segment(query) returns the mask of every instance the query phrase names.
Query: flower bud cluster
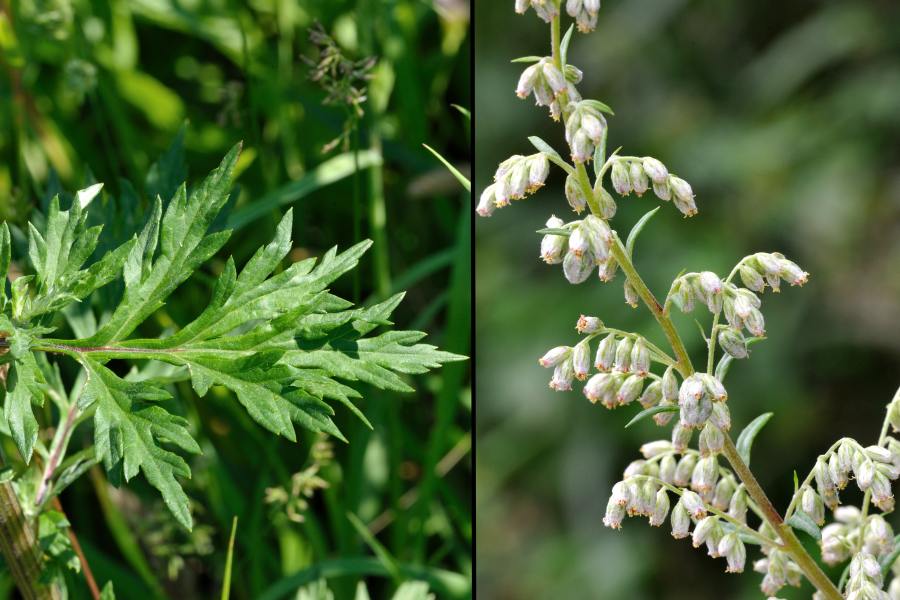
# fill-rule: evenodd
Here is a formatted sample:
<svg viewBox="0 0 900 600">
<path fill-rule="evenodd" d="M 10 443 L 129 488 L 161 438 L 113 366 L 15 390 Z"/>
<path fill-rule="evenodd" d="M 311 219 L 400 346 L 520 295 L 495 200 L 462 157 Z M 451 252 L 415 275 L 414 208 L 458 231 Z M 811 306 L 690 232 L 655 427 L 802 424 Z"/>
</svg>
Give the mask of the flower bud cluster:
<svg viewBox="0 0 900 600">
<path fill-rule="evenodd" d="M 577 29 L 584 34 L 593 31 L 596 27 L 598 14 L 601 4 L 601 0 L 566 0 L 566 11 L 569 16 L 575 18 Z"/>
<path fill-rule="evenodd" d="M 481 216 L 491 216 L 496 208 L 508 206 L 512 200 L 519 200 L 536 191 L 543 186 L 549 173 L 549 161 L 546 155 L 540 152 L 529 156 L 514 155 L 501 163 L 494 176 L 494 183 L 486 187 L 480 197 L 476 212 Z"/>
<path fill-rule="evenodd" d="M 543 20 L 548 23 L 559 14 L 556 0 L 515 0 L 515 12 L 519 14 L 524 14 L 529 8 L 533 8 L 537 15 Z"/>
<path fill-rule="evenodd" d="M 883 578 L 881 566 L 876 558 L 868 552 L 862 551 L 854 556 L 849 567 L 849 574 L 845 590 L 845 597 L 849 600 L 890 600 L 889 594 L 883 590 Z"/>
<path fill-rule="evenodd" d="M 809 274 L 801 269 L 797 264 L 787 259 L 780 253 L 757 253 L 742 260 L 739 269 L 739 273 L 742 281 L 747 288 L 761 293 L 768 284 L 775 293 L 780 292 L 780 281 L 784 280 L 792 286 L 797 285 L 801 286 L 808 281 Z"/>
<path fill-rule="evenodd" d="M 708 423 L 726 433 L 730 428 L 730 415 L 726 405 L 727 393 L 720 381 L 713 376 L 705 373 L 695 373 L 684 380 L 679 390 L 678 401 L 680 418 L 679 425 L 686 429 L 704 428 Z"/>
<path fill-rule="evenodd" d="M 582 72 L 574 66 L 566 66 L 564 72 L 558 68 L 550 57 L 544 57 L 526 68 L 521 74 L 517 84 L 516 95 L 523 99 L 533 94 L 536 105 L 549 107 L 553 119 L 558 120 L 561 114 L 560 98 L 564 93 L 568 102 L 581 102 L 581 97 L 574 85 L 581 81 Z"/>
<path fill-rule="evenodd" d="M 785 585 L 799 587 L 802 580 L 802 572 L 798 565 L 790 559 L 787 553 L 780 550 L 763 547 L 763 551 L 767 556 L 753 563 L 753 570 L 764 575 L 760 588 L 764 594 L 771 596 L 778 592 Z M 769 528 L 765 524 L 763 528 Z"/>
<path fill-rule="evenodd" d="M 580 284 L 587 280 L 596 267 L 601 281 L 607 281 L 615 275 L 616 263 L 610 252 L 613 236 L 609 227 L 605 221 L 593 215 L 588 215 L 582 220 L 566 223 L 554 216 L 546 222 L 547 228 L 568 230 L 569 236 L 554 233 L 546 234 L 541 240 L 541 258 L 548 264 L 557 264 L 562 263 L 564 276 L 571 284 Z"/>
<path fill-rule="evenodd" d="M 814 494 L 818 495 L 825 506 L 833 510 L 839 506 L 838 492 L 846 486 L 852 473 L 857 485 L 862 492 L 871 492 L 871 502 L 883 511 L 889 512 L 893 510 L 895 502 L 890 484 L 900 476 L 900 442 L 889 437 L 885 447 L 876 445 L 863 447 L 852 439 L 845 439 L 838 446 L 836 450 L 818 459 L 813 471 L 816 487 L 814 492 L 811 486 L 803 490 L 804 496 L 800 497 L 806 512 L 821 524 L 825 520 L 817 508 L 819 501 L 815 499 Z M 805 508 L 815 509 L 814 514 Z"/>
<path fill-rule="evenodd" d="M 835 522 L 829 524 L 822 529 L 822 538 L 819 542 L 823 561 L 830 565 L 836 565 L 848 560 L 860 545 L 864 551 L 878 558 L 886 557 L 893 552 L 896 545 L 892 528 L 880 514 L 870 515 L 863 520 L 861 511 L 853 506 L 841 506 L 834 511 Z"/>
<path fill-rule="evenodd" d="M 565 132 L 566 140 L 570 147 L 572 160 L 576 163 L 586 163 L 593 157 L 595 147 L 601 143 L 607 128 L 606 120 L 596 103 L 590 100 L 576 102 L 574 107 L 565 124 Z"/>
<path fill-rule="evenodd" d="M 583 393 L 593 403 L 599 402 L 608 409 L 629 404 L 640 397 L 642 403 L 651 402 L 648 398 L 658 393 L 658 386 L 654 387 L 655 381 L 644 390 L 645 380 L 650 374 L 651 356 L 645 340 L 639 336 L 634 339 L 627 337 L 617 340 L 616 334 L 609 334 L 599 343 L 593 366 L 600 372 L 590 378 L 584 388 Z"/>
<path fill-rule="evenodd" d="M 617 193 L 623 196 L 628 196 L 632 191 L 639 197 L 651 187 L 659 199 L 666 201 L 672 200 L 677 209 L 687 217 L 697 214 L 697 209 L 692 188 L 688 182 L 670 173 L 664 164 L 653 157 L 631 158 L 618 158 L 612 163 L 610 176 L 613 186 Z"/>
</svg>

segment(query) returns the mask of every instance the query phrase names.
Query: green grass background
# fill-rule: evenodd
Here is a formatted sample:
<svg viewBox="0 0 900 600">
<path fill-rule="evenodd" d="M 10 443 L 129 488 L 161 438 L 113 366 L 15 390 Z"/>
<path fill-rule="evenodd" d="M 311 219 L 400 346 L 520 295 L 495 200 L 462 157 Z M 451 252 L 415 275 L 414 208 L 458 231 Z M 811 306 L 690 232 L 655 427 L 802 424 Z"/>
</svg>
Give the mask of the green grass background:
<svg viewBox="0 0 900 600">
<path fill-rule="evenodd" d="M 635 248 L 635 263 L 659 298 L 682 269 L 727 272 L 744 254 L 781 250 L 811 273 L 809 285 L 762 298 L 770 339 L 754 347 L 751 361 L 734 364 L 727 383 L 736 432 L 761 412 L 776 413 L 757 439 L 751 466 L 782 511 L 791 495 L 793 469 L 804 475 L 820 453 L 842 434 L 873 444 L 885 406 L 900 383 L 900 47 L 898 5 L 888 2 L 665 0 L 612 0 L 603 3 L 597 32 L 573 37 L 568 60 L 584 70 L 583 95 L 605 101 L 617 112 L 610 122 L 609 148 L 623 145 L 625 154 L 654 155 L 693 185 L 700 214 L 687 221 L 668 203 L 645 229 Z M 568 285 L 559 269 L 538 260 L 540 236 L 534 234 L 552 213 L 569 215 L 558 169 L 540 193 L 476 223 L 477 478 L 477 592 L 488 599 L 583 598 L 759 598 L 759 574 L 725 575 L 724 564 L 636 518 L 616 533 L 601 526 L 609 491 L 642 442 L 669 435 L 648 421 L 624 431 L 636 407 L 609 412 L 588 403 L 579 392 L 555 393 L 546 387 L 550 374 L 535 363 L 547 348 L 576 339 L 574 324 L 580 313 L 599 315 L 608 325 L 642 333 L 658 344 L 666 343 L 646 309 L 632 310 L 622 302 L 622 274 L 611 284 Z M 513 154 L 534 152 L 525 137 L 537 134 L 563 152 L 562 128 L 529 102 L 518 100 L 513 93 L 522 66 L 508 62 L 516 56 L 549 54 L 549 28 L 533 15 L 515 16 L 512 1 L 476 3 L 476 194 L 487 185 L 498 162 Z M 613 224 L 622 236 L 656 201 L 647 195 L 622 201 Z M 693 315 L 674 317 L 695 361 L 705 356 Z M 809 598 L 810 587 L 782 591 L 780 598 Z M 845 501 L 861 500 L 848 491 Z"/>
<path fill-rule="evenodd" d="M 421 144 L 427 143 L 468 172 L 469 122 L 451 104 L 471 106 L 467 2 L 454 1 L 212 0 L 3 0 L 0 4 L 0 217 L 21 225 L 54 177 L 70 191 L 95 178 L 115 197 L 128 180 L 139 182 L 184 124 L 190 182 L 202 177 L 237 140 L 245 141 L 237 181 L 240 192 L 229 224 L 238 229 L 225 249 L 172 297 L 158 325 L 198 313 L 229 253 L 241 264 L 257 247 L 268 242 L 283 211 L 294 206 L 294 260 L 355 243 L 354 220 L 376 244 L 362 262 L 358 277 L 347 276 L 336 284 L 335 293 L 367 303 L 402 289 L 410 291 L 394 318 L 399 328 L 428 330 L 430 341 L 450 351 L 470 353 L 470 203 L 457 182 Z M 155 494 L 142 481 L 114 491 L 97 472 L 63 494 L 62 502 L 100 583 L 113 579 L 119 598 L 213 598 L 220 594 L 232 516 L 239 516 L 230 598 L 286 598 L 314 578 L 325 575 L 338 598 L 352 596 L 358 580 L 367 579 L 372 597 L 387 597 L 402 579 L 425 578 L 443 598 L 467 597 L 471 570 L 470 366 L 464 362 L 415 379 L 416 394 L 396 395 L 365 389 L 362 407 L 375 426 L 371 432 L 346 413 L 337 418 L 352 443 L 335 445 L 336 459 L 323 472 L 331 487 L 313 498 L 304 523 L 297 525 L 263 501 L 266 487 L 284 485 L 305 463 L 312 438 L 307 435 L 296 445 L 269 436 L 249 420 L 229 394 L 212 394 L 196 403 L 188 386 L 179 389 L 205 454 L 194 462 L 188 493 L 195 501 L 197 529 L 190 537 L 176 529 Z M 309 80 L 300 55 L 312 55 L 305 30 L 318 19 L 351 57 L 378 56 L 360 135 L 362 169 L 354 178 L 354 160 L 340 148 L 325 156 L 321 148 L 341 131 L 342 109 L 321 105 L 325 94 Z M 347 514 L 368 525 L 380 518 L 378 536 L 366 541 Z M 89 442 L 88 431 L 76 432 L 72 451 Z M 71 585 L 74 598 L 87 597 L 81 578 Z M 168 571 L 183 563 L 174 578 Z"/>
</svg>

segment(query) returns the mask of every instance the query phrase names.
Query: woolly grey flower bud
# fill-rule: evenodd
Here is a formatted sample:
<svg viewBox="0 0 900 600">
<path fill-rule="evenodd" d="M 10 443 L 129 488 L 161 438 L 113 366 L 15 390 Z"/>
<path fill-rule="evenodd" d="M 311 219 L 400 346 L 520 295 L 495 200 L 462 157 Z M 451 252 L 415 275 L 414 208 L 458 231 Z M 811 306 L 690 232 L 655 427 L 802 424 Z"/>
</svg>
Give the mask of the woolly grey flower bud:
<svg viewBox="0 0 900 600">
<path fill-rule="evenodd" d="M 747 347 L 746 340 L 740 330 L 730 327 L 720 329 L 718 336 L 718 341 L 723 350 L 735 359 L 743 359 L 749 357 L 749 352 Z"/>
<path fill-rule="evenodd" d="M 748 505 L 746 494 L 743 489 L 743 486 L 732 495 L 732 497 L 728 509 L 728 515 L 742 522 L 746 522 L 746 516 Z"/>
<path fill-rule="evenodd" d="M 879 508 L 884 511 L 892 511 L 894 507 L 894 500 L 889 479 L 881 472 L 876 470 L 871 486 L 872 496 L 872 502 Z"/>
<path fill-rule="evenodd" d="M 694 296 L 692 288 L 688 280 L 684 277 L 679 277 L 673 284 L 670 294 L 671 299 L 678 308 L 684 313 L 688 313 L 692 311 L 694 307 Z"/>
<path fill-rule="evenodd" d="M 688 182 L 683 179 L 673 175 L 668 176 L 668 183 L 676 201 L 676 205 L 680 204 L 686 207 L 690 206 L 694 207 L 692 214 L 696 213 L 696 208 L 694 204 L 694 196 L 692 188 Z"/>
<path fill-rule="evenodd" d="M 747 288 L 759 293 L 763 292 L 765 285 L 765 281 L 760 273 L 746 262 L 739 269 L 740 276 L 743 283 Z"/>
<path fill-rule="evenodd" d="M 713 403 L 713 407 L 709 417 L 709 423 L 715 426 L 724 432 L 728 432 L 730 430 L 731 424 L 730 412 L 726 403 L 722 402 Z"/>
<path fill-rule="evenodd" d="M 579 31 L 583 33 L 587 33 L 594 30 L 596 26 L 600 1 L 598 0 L 567 0 L 566 5 L 567 13 L 572 17 L 576 19 L 576 25 Z"/>
<path fill-rule="evenodd" d="M 625 516 L 626 510 L 625 506 L 614 501 L 611 497 L 608 503 L 603 521 L 604 525 L 612 529 L 621 529 L 621 524 Z"/>
<path fill-rule="evenodd" d="M 672 454 L 667 454 L 661 459 L 659 465 L 659 478 L 664 482 L 671 485 L 675 482 L 675 473 L 677 465 L 677 462 L 675 458 Z"/>
<path fill-rule="evenodd" d="M 866 525 L 864 538 L 866 551 L 876 556 L 885 556 L 889 554 L 893 551 L 895 546 L 893 530 L 881 515 L 876 515 L 869 516 Z"/>
<path fill-rule="evenodd" d="M 634 373 L 640 377 L 645 377 L 649 373 L 651 360 L 649 350 L 643 337 L 637 337 L 631 352 L 631 368 Z"/>
<path fill-rule="evenodd" d="M 616 385 L 615 379 L 607 373 L 601 373 L 593 376 L 588 380 L 583 389 L 583 393 L 591 403 L 595 403 L 599 400 L 601 400 L 610 395 L 614 392 Z"/>
<path fill-rule="evenodd" d="M 605 261 L 599 265 L 598 276 L 601 282 L 608 282 L 614 279 L 618 265 L 617 261 L 611 256 Z"/>
<path fill-rule="evenodd" d="M 617 204 L 611 194 L 603 188 L 600 188 L 599 192 L 596 194 L 596 198 L 600 212 L 600 216 L 604 219 L 609 220 L 613 218 L 617 211 Z"/>
<path fill-rule="evenodd" d="M 653 415 L 653 420 L 658 426 L 663 427 L 669 424 L 674 416 L 674 412 L 661 412 Z M 664 399 L 660 402 L 660 406 L 674 406 L 675 403 Z"/>
<path fill-rule="evenodd" d="M 652 381 L 645 389 L 639 400 L 641 406 L 645 409 L 655 406 L 662 400 L 662 394 L 661 383 L 658 381 Z"/>
<path fill-rule="evenodd" d="M 554 63 L 550 61 L 542 62 L 542 72 L 545 80 L 555 95 L 558 95 L 567 91 L 567 82 L 562 72 L 558 69 Z"/>
<path fill-rule="evenodd" d="M 573 367 L 576 378 L 582 381 L 586 379 L 590 370 L 591 363 L 590 356 L 590 347 L 588 339 L 584 339 L 574 347 L 572 354 Z"/>
<path fill-rule="evenodd" d="M 606 126 L 605 119 L 598 113 L 586 112 L 582 115 L 581 122 L 581 128 L 595 145 L 600 143 Z"/>
<path fill-rule="evenodd" d="M 647 461 L 640 459 L 631 462 L 626 468 L 623 474 L 626 481 L 630 483 L 630 479 L 638 475 L 646 475 L 645 470 L 647 465 Z"/>
<path fill-rule="evenodd" d="M 725 436 L 722 430 L 711 422 L 707 422 L 700 434 L 699 443 L 701 455 L 716 454 L 721 452 L 724 446 Z"/>
<path fill-rule="evenodd" d="M 678 466 L 675 467 L 675 485 L 682 487 L 686 486 L 691 480 L 691 476 L 694 472 L 694 469 L 697 465 L 697 456 L 694 454 L 685 454 L 678 462 Z M 673 438 L 672 443 L 676 451 L 680 452 L 677 444 Z M 673 430 L 672 436 L 674 439 L 675 435 Z"/>
<path fill-rule="evenodd" d="M 596 332 L 603 327 L 603 322 L 598 317 L 583 315 L 580 316 L 576 324 L 576 331 L 580 334 L 591 334 Z"/>
<path fill-rule="evenodd" d="M 586 131 L 579 129 L 574 133 L 570 145 L 572 161 L 579 164 L 586 162 L 592 158 L 593 149 L 593 145 Z"/>
<path fill-rule="evenodd" d="M 870 445 L 864 449 L 866 455 L 874 461 L 886 464 L 890 464 L 894 461 L 891 452 L 885 448 L 877 445 Z"/>
<path fill-rule="evenodd" d="M 616 372 L 627 373 L 631 371 L 631 352 L 633 345 L 632 339 L 626 337 L 619 341 L 616 350 L 614 368 Z"/>
<path fill-rule="evenodd" d="M 689 512 L 681 498 L 672 509 L 670 520 L 672 530 L 671 535 L 676 539 L 682 539 L 688 536 L 691 520 Z"/>
<path fill-rule="evenodd" d="M 549 173 L 549 161 L 546 155 L 542 153 L 537 153 L 528 159 L 527 165 L 528 167 L 528 181 L 527 192 L 532 193 L 543 186 Z"/>
<path fill-rule="evenodd" d="M 672 436 L 673 447 L 679 452 L 684 452 L 687 448 L 690 442 L 693 433 L 691 428 L 684 426 L 679 422 L 673 427 Z M 687 476 L 678 479 L 682 479 L 687 480 Z"/>
<path fill-rule="evenodd" d="M 533 91 L 536 83 L 541 73 L 541 63 L 539 62 L 528 66 L 522 73 L 519 78 L 516 90 L 516 94 L 518 97 L 523 99 L 530 95 Z"/>
<path fill-rule="evenodd" d="M 828 467 L 830 476 L 838 490 L 844 489 L 849 481 L 848 472 L 842 468 L 837 454 L 832 454 L 828 462 Z"/>
<path fill-rule="evenodd" d="M 702 380 L 707 393 L 711 396 L 713 400 L 721 402 L 727 400 L 727 391 L 721 382 L 713 376 L 705 373 L 700 373 L 699 376 Z"/>
<path fill-rule="evenodd" d="M 480 216 L 485 217 L 491 216 L 496 208 L 495 184 L 491 184 L 484 189 L 481 195 L 475 212 Z"/>
<path fill-rule="evenodd" d="M 652 526 L 661 526 L 665 521 L 669 511 L 670 503 L 668 495 L 665 488 L 660 488 L 656 495 L 654 507 L 649 521 Z"/>
<path fill-rule="evenodd" d="M 516 0 L 515 5 L 515 11 L 519 14 L 524 14 L 529 7 L 533 8 L 538 16 L 549 24 L 558 14 L 556 3 L 552 0 Z"/>
<path fill-rule="evenodd" d="M 735 491 L 735 481 L 729 476 L 720 479 L 716 485 L 712 502 L 713 506 L 719 510 L 723 511 L 727 511 Z"/>
<path fill-rule="evenodd" d="M 718 478 L 718 465 L 716 456 L 712 455 L 700 459 L 692 473 L 691 480 L 691 488 L 705 498 L 708 494 L 711 501 L 711 493 L 714 489 Z"/>
<path fill-rule="evenodd" d="M 548 264 L 558 264 L 562 262 L 568 239 L 564 236 L 552 234 L 547 234 L 542 237 L 541 244 L 541 258 Z M 565 223 L 560 219 L 552 215 L 546 223 L 546 228 L 561 228 Z"/>
<path fill-rule="evenodd" d="M 623 507 L 627 506 L 629 502 L 628 487 L 624 481 L 619 481 L 612 487 L 610 501 L 611 501 Z"/>
<path fill-rule="evenodd" d="M 639 396 L 643 386 L 643 378 L 637 375 L 631 375 L 625 379 L 617 394 L 617 398 L 620 405 L 626 405 L 633 401 Z"/>
<path fill-rule="evenodd" d="M 869 459 L 865 459 L 861 465 L 856 474 L 858 489 L 865 491 L 871 486 L 875 476 L 876 471 L 874 462 Z"/>
<path fill-rule="evenodd" d="M 675 402 L 678 400 L 679 388 L 674 367 L 668 367 L 664 373 L 662 380 L 662 390 L 664 399 L 670 402 Z"/>
<path fill-rule="evenodd" d="M 653 181 L 652 185 L 654 192 L 658 198 L 664 201 L 669 201 L 671 198 L 671 190 L 669 186 L 668 182 L 658 183 Z"/>
<path fill-rule="evenodd" d="M 611 180 L 613 187 L 617 193 L 623 196 L 630 194 L 632 190 L 632 186 L 626 165 L 619 161 L 613 163 L 611 170 Z"/>
<path fill-rule="evenodd" d="M 746 561 L 746 549 L 744 543 L 734 531 L 725 535 L 719 543 L 718 551 L 720 555 L 726 557 L 727 565 L 726 572 L 731 573 L 739 573 L 743 572 Z"/>
<path fill-rule="evenodd" d="M 624 296 L 625 302 L 632 308 L 637 308 L 639 304 L 639 298 L 636 291 L 630 281 L 626 280 L 623 286 Z"/>
<path fill-rule="evenodd" d="M 834 489 L 835 485 L 832 479 L 826 462 L 822 458 L 818 459 L 814 468 L 814 477 L 816 481 L 817 489 L 823 494 Z"/>
<path fill-rule="evenodd" d="M 594 215 L 587 215 L 582 223 L 588 243 L 589 250 L 595 264 L 599 265 L 605 262 L 609 257 L 609 249 L 613 238 L 612 233 L 607 223 Z"/>
<path fill-rule="evenodd" d="M 785 258 L 781 257 L 779 261 L 780 268 L 778 274 L 792 286 L 797 285 L 801 286 L 808 281 L 809 274 L 804 271 L 795 263 Z"/>
<path fill-rule="evenodd" d="M 556 391 L 568 391 L 572 389 L 571 383 L 574 377 L 574 371 L 572 361 L 571 359 L 567 359 L 555 367 L 553 375 L 549 385 L 550 388 Z"/>
<path fill-rule="evenodd" d="M 709 516 L 700 519 L 694 530 L 692 538 L 692 544 L 696 549 L 705 542 L 712 532 L 718 525 L 718 518 L 714 516 Z"/>
<path fill-rule="evenodd" d="M 583 77 L 583 72 L 578 68 L 568 63 L 565 67 L 564 72 L 566 80 L 572 84 L 577 84 L 581 82 Z"/>
<path fill-rule="evenodd" d="M 582 191 L 582 189 L 574 175 L 569 175 L 566 180 L 565 185 L 565 194 L 569 204 L 575 212 L 579 214 L 585 210 L 587 203 L 587 201 Z"/>
<path fill-rule="evenodd" d="M 569 251 L 580 257 L 589 252 L 591 248 L 590 230 L 583 220 L 575 225 L 569 238 L 568 245 Z"/>
<path fill-rule="evenodd" d="M 640 450 L 641 455 L 646 459 L 650 459 L 673 450 L 672 445 L 668 440 L 655 440 L 657 441 L 648 442 L 641 445 Z"/>
<path fill-rule="evenodd" d="M 598 370 L 606 372 L 610 371 L 614 365 L 616 353 L 616 338 L 614 334 L 610 334 L 602 340 L 598 347 L 594 365 Z"/>
<path fill-rule="evenodd" d="M 687 427 L 700 427 L 710 415 L 713 407 L 702 377 L 697 373 L 687 378 L 682 384 L 679 393 L 680 416 L 681 424 Z"/>
<path fill-rule="evenodd" d="M 561 363 L 570 357 L 573 348 L 566 346 L 559 346 L 554 348 L 553 348 L 543 355 L 538 361 L 541 366 L 546 368 L 553 367 Z"/>
<path fill-rule="evenodd" d="M 644 171 L 653 183 L 666 183 L 669 174 L 667 168 L 657 159 L 648 156 L 642 159 L 642 166 Z"/>
<path fill-rule="evenodd" d="M 585 254 L 579 255 L 573 252 L 570 247 L 563 260 L 563 271 L 566 278 L 571 284 L 578 284 L 582 283 L 588 279 L 594 267 L 593 261 L 590 256 Z"/>
<path fill-rule="evenodd" d="M 824 508 L 824 504 L 819 494 L 814 491 L 811 487 L 806 487 L 803 492 L 801 498 L 801 508 L 814 522 L 820 526 L 824 524 L 825 517 Z"/>
<path fill-rule="evenodd" d="M 745 325 L 750 333 L 757 337 L 761 337 L 765 336 L 765 323 L 763 315 L 759 310 L 754 308 L 750 312 L 748 316 L 745 320 Z"/>
<path fill-rule="evenodd" d="M 634 192 L 640 197 L 649 189 L 650 185 L 649 180 L 640 161 L 634 161 L 629 164 L 628 171 L 630 185 Z"/>
</svg>

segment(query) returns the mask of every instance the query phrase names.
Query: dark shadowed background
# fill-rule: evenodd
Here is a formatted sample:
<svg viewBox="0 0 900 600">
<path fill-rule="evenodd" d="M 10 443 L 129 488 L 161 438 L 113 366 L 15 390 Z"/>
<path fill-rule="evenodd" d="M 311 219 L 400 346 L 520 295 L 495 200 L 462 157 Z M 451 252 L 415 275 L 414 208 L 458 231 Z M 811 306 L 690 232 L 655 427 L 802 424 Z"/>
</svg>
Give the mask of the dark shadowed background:
<svg viewBox="0 0 900 600">
<path fill-rule="evenodd" d="M 623 145 L 625 154 L 654 155 L 693 185 L 701 214 L 687 221 L 669 204 L 647 226 L 635 250 L 636 265 L 659 298 L 682 269 L 727 272 L 742 256 L 757 251 L 782 251 L 812 274 L 809 285 L 762 298 L 770 338 L 754 347 L 752 359 L 733 366 L 728 382 L 735 433 L 761 412 L 776 412 L 757 440 L 751 464 L 778 507 L 784 510 L 792 490 L 792 472 L 807 473 L 817 455 L 843 434 L 871 444 L 877 437 L 883 409 L 900 383 L 900 40 L 900 7 L 890 2 L 617 0 L 604 3 L 597 32 L 573 37 L 568 60 L 585 71 L 581 93 L 607 102 L 617 114 L 610 118 L 610 149 Z M 669 436 L 648 421 L 625 431 L 622 427 L 639 409 L 632 406 L 611 412 L 589 404 L 579 392 L 555 393 L 546 387 L 550 374 L 535 362 L 547 348 L 575 341 L 574 324 L 580 313 L 599 315 L 608 325 L 640 332 L 659 344 L 666 343 L 646 309 L 632 310 L 622 302 L 622 274 L 611 284 L 568 285 L 558 266 L 545 266 L 538 258 L 539 230 L 552 212 L 571 218 L 562 190 L 563 176 L 555 169 L 544 191 L 476 223 L 477 444 L 477 588 L 484 598 L 758 598 L 760 574 L 725 575 L 724 565 L 641 519 L 628 520 L 618 534 L 601 526 L 609 491 L 642 442 Z M 522 66 L 508 62 L 515 56 L 549 54 L 549 28 L 534 15 L 516 16 L 512 0 L 476 4 L 476 194 L 488 184 L 498 162 L 515 153 L 534 153 L 525 137 L 538 134 L 566 155 L 561 126 L 513 93 Z M 621 201 L 613 226 L 622 234 L 659 201 L 648 195 Z M 704 355 L 694 317 L 677 314 L 675 320 L 695 360 Z M 780 597 L 808 598 L 812 590 L 782 590 Z"/>
</svg>

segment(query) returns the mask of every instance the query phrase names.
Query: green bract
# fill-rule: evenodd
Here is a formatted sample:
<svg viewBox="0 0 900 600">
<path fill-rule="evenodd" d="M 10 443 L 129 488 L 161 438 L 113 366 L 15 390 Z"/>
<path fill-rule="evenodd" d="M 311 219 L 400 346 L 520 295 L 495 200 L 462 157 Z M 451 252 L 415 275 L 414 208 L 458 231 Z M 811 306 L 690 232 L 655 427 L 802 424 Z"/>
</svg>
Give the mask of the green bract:
<svg viewBox="0 0 900 600">
<path fill-rule="evenodd" d="M 71 413 L 75 425 L 91 417 L 94 429 L 94 453 L 116 485 L 142 472 L 181 524 L 192 527 L 189 501 L 178 480 L 192 475 L 181 453 L 200 453 L 186 420 L 172 413 L 166 382 L 189 378 L 198 396 L 204 396 L 214 384 L 231 390 L 253 419 L 270 432 L 296 440 L 295 426 L 344 438 L 332 419 L 336 402 L 369 423 L 353 402 L 361 393 L 343 382 L 360 382 L 395 391 L 412 391 L 401 374 L 418 374 L 463 357 L 420 342 L 425 333 L 406 331 L 373 332 L 380 326 L 390 325 L 389 317 L 404 296 L 400 293 L 374 306 L 359 308 L 329 292 L 332 282 L 355 267 L 371 242 L 364 241 L 342 252 L 333 247 L 319 260 L 310 258 L 280 268 L 291 249 L 292 211 L 285 213 L 271 242 L 258 250 L 240 270 L 229 257 L 205 308 L 191 322 L 155 338 L 141 338 L 137 331 L 193 273 L 222 248 L 232 233 L 216 226 L 229 197 L 240 146 L 235 146 L 206 178 L 191 191 L 174 181 L 184 174 L 179 142 L 150 172 L 147 189 L 158 193 L 144 222 L 129 233 L 120 217 L 137 205 L 134 198 L 103 206 L 89 194 L 77 196 L 64 211 L 59 196 L 50 201 L 46 217 L 29 223 L 27 238 L 29 274 L 17 278 L 0 293 L 0 331 L 8 350 L 1 359 L 9 365 L 3 406 L 9 430 L 26 464 L 40 444 L 33 406 L 51 396 L 61 413 Z M 46 359 L 45 353 L 66 355 L 84 368 L 77 400 L 53 391 L 58 374 Z M 167 378 L 157 380 L 138 370 L 124 377 L 108 364 L 112 360 L 152 360 L 171 365 Z M 5 222 L 0 228 L 0 274 L 6 276 L 11 260 L 12 237 Z M 102 246 L 101 225 L 89 226 L 89 213 L 96 208 L 113 227 L 118 242 Z M 53 473 L 53 453 L 40 450 L 50 456 L 48 488 L 69 483 L 59 479 L 70 472 Z M 101 314 L 95 314 L 88 297 L 99 289 L 105 296 Z M 76 339 L 49 337 L 66 319 Z M 48 499 L 43 490 L 38 492 L 38 505 Z"/>
</svg>

